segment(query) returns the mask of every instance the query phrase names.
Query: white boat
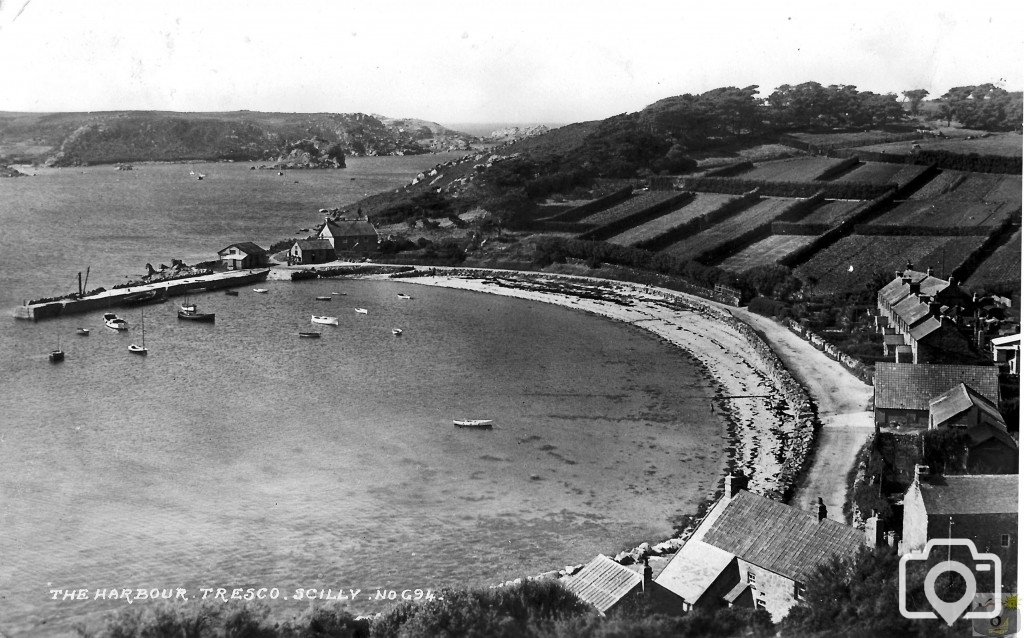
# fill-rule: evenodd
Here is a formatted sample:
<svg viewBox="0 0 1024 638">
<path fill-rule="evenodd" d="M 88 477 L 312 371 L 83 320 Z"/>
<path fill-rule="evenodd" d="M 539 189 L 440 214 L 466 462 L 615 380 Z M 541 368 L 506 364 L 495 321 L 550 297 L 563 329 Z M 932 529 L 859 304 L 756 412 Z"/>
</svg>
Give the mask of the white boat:
<svg viewBox="0 0 1024 638">
<path fill-rule="evenodd" d="M 337 317 L 329 316 L 323 316 L 311 315 L 311 319 L 312 323 L 322 324 L 329 325 L 339 325 L 339 321 Z"/>
<path fill-rule="evenodd" d="M 367 309 L 363 308 L 355 308 L 355 312 L 358 313 L 363 314 L 367 314 Z"/>
<path fill-rule="evenodd" d="M 77 334 L 81 336 L 87 336 L 91 333 L 89 328 L 82 327 L 77 329 Z"/>
<path fill-rule="evenodd" d="M 403 293 L 400 293 L 397 295 L 399 299 L 404 299 L 408 300 L 413 298 L 411 296 Z"/>
<path fill-rule="evenodd" d="M 145 345 L 144 311 L 141 316 L 141 327 L 142 341 L 141 345 L 131 344 L 128 347 L 129 352 L 135 354 L 144 355 L 148 354 L 148 350 Z"/>
<path fill-rule="evenodd" d="M 339 295 L 343 296 L 348 294 L 344 292 L 343 292 L 332 292 L 332 295 Z"/>
<path fill-rule="evenodd" d="M 396 328 L 395 327 L 392 331 L 395 336 L 398 336 L 402 334 L 402 329 Z"/>
<path fill-rule="evenodd" d="M 476 420 L 454 419 L 452 424 L 456 427 L 465 428 L 484 428 L 488 429 L 493 427 L 493 420 Z"/>
<path fill-rule="evenodd" d="M 257 293 L 267 293 L 268 291 L 267 289 L 261 288 L 254 288 L 253 291 Z"/>
<path fill-rule="evenodd" d="M 128 324 L 126 320 L 118 317 L 113 313 L 105 313 L 104 315 L 105 325 L 109 328 L 120 331 L 128 330 Z"/>
</svg>

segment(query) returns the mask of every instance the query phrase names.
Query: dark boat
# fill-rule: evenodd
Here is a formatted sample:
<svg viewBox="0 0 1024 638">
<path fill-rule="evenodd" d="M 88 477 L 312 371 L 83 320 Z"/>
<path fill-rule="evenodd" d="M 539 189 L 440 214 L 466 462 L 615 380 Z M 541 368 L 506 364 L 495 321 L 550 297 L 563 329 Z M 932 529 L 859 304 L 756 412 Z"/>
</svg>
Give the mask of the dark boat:
<svg viewBox="0 0 1024 638">
<path fill-rule="evenodd" d="M 240 293 L 236 290 L 226 290 L 224 295 L 231 296 L 238 296 L 239 294 Z"/>
<path fill-rule="evenodd" d="M 179 309 L 177 315 L 179 319 L 201 322 L 215 322 L 215 313 L 207 313 L 199 312 L 196 310 L 187 310 Z"/>
<path fill-rule="evenodd" d="M 124 305 L 133 306 L 159 302 L 166 299 L 166 289 L 157 289 L 131 294 L 125 297 L 122 302 Z"/>
<path fill-rule="evenodd" d="M 317 332 L 299 332 L 299 338 L 320 338 L 322 333 Z"/>
<path fill-rule="evenodd" d="M 59 336 L 58 335 L 57 348 L 51 351 L 48 356 L 50 362 L 56 363 L 64 360 L 65 354 L 63 350 L 61 349 Z"/>
</svg>

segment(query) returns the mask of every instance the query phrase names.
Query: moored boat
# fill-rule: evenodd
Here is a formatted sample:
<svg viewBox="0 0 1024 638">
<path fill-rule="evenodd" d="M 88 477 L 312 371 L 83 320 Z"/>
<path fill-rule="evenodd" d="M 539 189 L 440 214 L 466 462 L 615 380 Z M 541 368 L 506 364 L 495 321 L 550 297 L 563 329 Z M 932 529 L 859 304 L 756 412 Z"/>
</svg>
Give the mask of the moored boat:
<svg viewBox="0 0 1024 638">
<path fill-rule="evenodd" d="M 339 325 L 339 321 L 337 317 L 329 316 L 323 316 L 311 315 L 311 322 L 318 324 L 332 325 L 336 326 Z"/>
<path fill-rule="evenodd" d="M 395 336 L 399 336 L 403 333 L 402 329 L 398 328 L 396 328 L 392 329 L 392 331 Z"/>
<path fill-rule="evenodd" d="M 320 338 L 322 333 L 309 331 L 310 332 L 299 332 L 299 338 Z"/>
<path fill-rule="evenodd" d="M 410 295 L 402 293 L 400 293 L 396 296 L 400 299 L 408 300 L 413 298 Z"/>
<path fill-rule="evenodd" d="M 267 293 L 268 291 L 267 289 L 261 288 L 255 288 L 254 287 L 253 292 L 260 293 Z"/>
<path fill-rule="evenodd" d="M 128 322 L 122 318 L 117 317 L 114 313 L 105 313 L 104 315 L 105 325 L 109 328 L 119 331 L 124 331 L 128 330 Z"/>
<path fill-rule="evenodd" d="M 166 295 L 166 289 L 155 289 L 153 290 L 145 291 L 131 294 L 125 297 L 121 302 L 126 305 L 131 306 L 160 302 L 164 300 Z"/>
<path fill-rule="evenodd" d="M 317 295 L 316 300 L 324 301 L 328 301 L 332 300 L 333 297 L 329 296 L 318 296 Z"/>
<path fill-rule="evenodd" d="M 194 310 L 188 311 L 180 309 L 177 314 L 178 318 L 180 319 L 198 322 L 215 322 L 215 313 L 205 313 Z"/>
<path fill-rule="evenodd" d="M 91 333 L 89 328 L 81 327 L 76 330 L 76 334 L 80 335 L 81 336 L 87 336 Z"/>
<path fill-rule="evenodd" d="M 141 346 L 133 343 L 128 346 L 129 353 L 143 355 L 148 355 L 148 350 L 145 345 L 145 336 L 144 313 L 143 311 L 140 319 L 141 325 Z"/>
<path fill-rule="evenodd" d="M 238 296 L 238 294 L 239 294 L 237 290 L 226 290 L 224 295 L 231 296 Z"/>
<path fill-rule="evenodd" d="M 358 313 L 362 314 L 366 314 L 369 312 L 364 308 L 355 308 L 355 312 Z"/>
<path fill-rule="evenodd" d="M 454 419 L 452 424 L 456 427 L 465 428 L 474 428 L 489 429 L 493 427 L 493 420 L 476 420 Z"/>
<path fill-rule="evenodd" d="M 60 362 L 64 360 L 65 355 L 64 351 L 60 348 L 60 339 L 58 334 L 57 347 L 53 350 L 48 354 L 49 361 L 53 363 Z"/>
</svg>

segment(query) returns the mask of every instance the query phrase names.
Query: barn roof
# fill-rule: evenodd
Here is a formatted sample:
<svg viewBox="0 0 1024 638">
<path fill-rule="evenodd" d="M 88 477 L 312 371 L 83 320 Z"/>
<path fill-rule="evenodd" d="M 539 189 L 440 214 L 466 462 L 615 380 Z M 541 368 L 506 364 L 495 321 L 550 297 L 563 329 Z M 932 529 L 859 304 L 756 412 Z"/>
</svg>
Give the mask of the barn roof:
<svg viewBox="0 0 1024 638">
<path fill-rule="evenodd" d="M 234 247 L 247 254 L 256 255 L 266 253 L 264 249 L 252 242 L 237 242 L 239 243 L 234 243 L 218 251 L 218 254 L 224 253 L 231 248 Z"/>
<path fill-rule="evenodd" d="M 378 234 L 372 223 L 365 219 L 360 219 L 356 220 L 328 220 L 325 225 L 325 230 L 334 237 L 361 236 L 377 236 Z"/>
<path fill-rule="evenodd" d="M 1018 504 L 1018 474 L 1002 474 L 1000 475 L 972 475 L 934 476 L 918 482 L 928 515 L 983 514 L 1017 514 Z"/>
<path fill-rule="evenodd" d="M 964 383 L 960 383 L 929 401 L 930 423 L 937 427 L 943 424 L 974 406 L 986 414 L 998 423 L 1006 423 L 995 404 Z"/>
<path fill-rule="evenodd" d="M 644 581 L 642 575 L 612 560 L 603 554 L 599 554 L 576 574 L 566 581 L 566 588 L 585 602 L 594 606 L 603 614 Z"/>
<path fill-rule="evenodd" d="M 880 362 L 875 364 L 874 385 L 874 408 L 928 411 L 930 399 L 940 395 L 959 383 L 966 383 L 982 396 L 995 404 L 999 401 L 998 368 L 991 366 L 920 364 Z"/>
<path fill-rule="evenodd" d="M 748 562 L 796 581 L 804 580 L 817 568 L 836 556 L 850 556 L 862 545 L 864 537 L 861 532 L 852 527 L 827 519 L 819 521 L 816 514 L 795 508 L 742 490 L 731 501 L 728 507 L 704 536 L 704 543 L 718 548 Z"/>
<path fill-rule="evenodd" d="M 311 240 L 308 239 L 304 240 L 297 240 L 296 243 L 301 250 L 332 250 L 333 248 L 329 240 L 323 239 L 313 239 Z"/>
</svg>

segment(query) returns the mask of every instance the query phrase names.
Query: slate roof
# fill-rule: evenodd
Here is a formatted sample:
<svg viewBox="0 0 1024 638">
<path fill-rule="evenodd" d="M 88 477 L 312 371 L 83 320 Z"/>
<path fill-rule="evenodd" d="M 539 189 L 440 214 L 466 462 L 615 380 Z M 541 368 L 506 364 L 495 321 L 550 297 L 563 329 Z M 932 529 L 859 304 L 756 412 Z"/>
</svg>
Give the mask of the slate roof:
<svg viewBox="0 0 1024 638">
<path fill-rule="evenodd" d="M 911 328 L 909 332 L 910 337 L 916 341 L 920 341 L 941 328 L 941 321 L 934 317 L 928 317 L 926 320 Z"/>
<path fill-rule="evenodd" d="M 897 345 L 905 345 L 904 336 L 901 334 L 893 334 L 889 335 L 883 335 L 883 343 L 888 346 Z"/>
<path fill-rule="evenodd" d="M 1015 474 L 1001 475 L 973 475 L 939 476 L 931 477 L 918 483 L 928 515 L 983 514 L 1017 514 L 1019 476 Z"/>
<path fill-rule="evenodd" d="M 218 251 L 218 255 L 233 247 L 237 247 L 241 251 L 247 254 L 253 255 L 257 255 L 266 253 L 266 250 L 252 242 L 241 242 L 237 243 L 234 243 Z"/>
<path fill-rule="evenodd" d="M 1005 425 L 1003 417 L 994 403 L 979 394 L 971 387 L 963 383 L 959 383 L 951 389 L 932 399 L 929 403 L 930 423 L 937 427 L 974 406 L 976 406 L 996 422 Z"/>
<path fill-rule="evenodd" d="M 874 408 L 918 410 L 928 411 L 930 399 L 940 395 L 961 382 L 969 385 L 982 396 L 996 404 L 999 399 L 998 368 L 991 366 L 920 364 L 880 362 L 875 364 L 874 385 Z"/>
<path fill-rule="evenodd" d="M 333 247 L 329 240 L 323 239 L 315 239 L 311 240 L 297 240 L 296 243 L 301 250 L 333 250 Z"/>
<path fill-rule="evenodd" d="M 372 236 L 377 237 L 378 233 L 372 224 L 366 219 L 358 220 L 330 220 L 326 222 L 325 229 L 334 237 L 363 236 Z"/>
<path fill-rule="evenodd" d="M 804 581 L 815 569 L 835 556 L 850 556 L 863 544 L 864 536 L 856 529 L 828 519 L 819 521 L 816 515 L 742 490 L 704 536 L 704 542 L 734 555 L 743 560 L 796 581 Z"/>
<path fill-rule="evenodd" d="M 929 305 L 923 302 L 915 295 L 909 295 L 893 307 L 893 312 L 901 318 L 908 326 L 912 326 L 916 323 L 924 319 L 929 315 L 930 309 Z"/>
<path fill-rule="evenodd" d="M 894 278 L 879 291 L 879 296 L 891 306 L 910 294 L 910 287 L 902 281 L 904 276 L 909 277 L 911 281 L 920 284 L 920 294 L 932 296 L 944 290 L 950 285 L 948 281 L 919 271 L 905 270 L 902 276 Z"/>
<path fill-rule="evenodd" d="M 699 540 L 691 538 L 677 553 L 654 581 L 692 604 L 696 603 L 722 572 L 730 567 L 738 572 L 735 566 L 735 555 Z"/>
<path fill-rule="evenodd" d="M 594 606 L 603 614 L 642 582 L 644 576 L 600 554 L 567 581 L 564 586 L 585 602 Z"/>
</svg>

